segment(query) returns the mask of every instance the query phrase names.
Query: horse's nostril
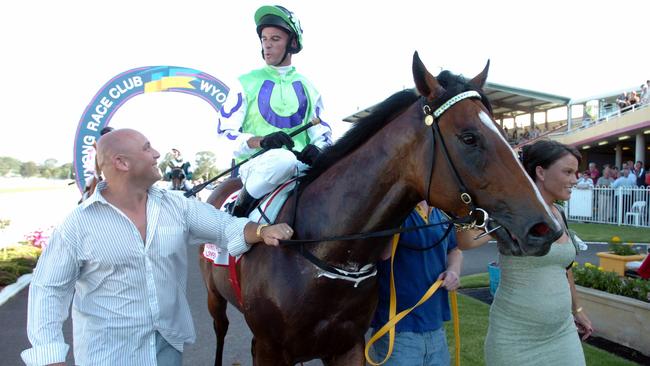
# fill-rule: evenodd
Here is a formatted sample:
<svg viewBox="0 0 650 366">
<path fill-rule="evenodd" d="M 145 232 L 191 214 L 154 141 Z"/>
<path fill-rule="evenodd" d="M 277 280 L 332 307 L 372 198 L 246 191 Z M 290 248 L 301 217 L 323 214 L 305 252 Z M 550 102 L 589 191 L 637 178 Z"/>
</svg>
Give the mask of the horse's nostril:
<svg viewBox="0 0 650 366">
<path fill-rule="evenodd" d="M 543 223 L 538 223 L 531 228 L 530 232 L 536 236 L 540 237 L 545 235 L 549 233 L 551 229 L 550 228 L 549 226 Z"/>
</svg>

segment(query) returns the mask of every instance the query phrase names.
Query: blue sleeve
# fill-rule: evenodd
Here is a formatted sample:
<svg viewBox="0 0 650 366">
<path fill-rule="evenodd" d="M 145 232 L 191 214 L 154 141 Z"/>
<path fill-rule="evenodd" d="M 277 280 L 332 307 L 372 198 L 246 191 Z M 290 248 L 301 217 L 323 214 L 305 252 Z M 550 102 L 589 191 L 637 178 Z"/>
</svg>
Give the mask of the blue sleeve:
<svg viewBox="0 0 650 366">
<path fill-rule="evenodd" d="M 452 228 L 447 240 L 447 252 L 449 252 L 454 249 L 457 248 L 457 243 L 456 232 L 454 228 Z"/>
</svg>

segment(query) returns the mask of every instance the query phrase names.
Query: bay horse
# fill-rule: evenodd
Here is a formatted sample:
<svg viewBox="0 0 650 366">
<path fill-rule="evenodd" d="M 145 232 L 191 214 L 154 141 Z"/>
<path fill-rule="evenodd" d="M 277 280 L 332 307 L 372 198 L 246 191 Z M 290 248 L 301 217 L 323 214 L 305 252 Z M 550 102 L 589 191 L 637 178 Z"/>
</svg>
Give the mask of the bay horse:
<svg viewBox="0 0 650 366">
<path fill-rule="evenodd" d="M 182 167 L 172 167 L 171 171 L 169 175 L 170 177 L 171 185 L 170 189 L 173 190 L 187 191 L 188 190 L 185 183 L 186 178 L 185 173 Z"/>
<path fill-rule="evenodd" d="M 288 222 L 295 230 L 294 239 L 314 239 L 397 228 L 419 201 L 426 199 L 429 204 L 457 216 L 466 215 L 471 208 L 479 206 L 490 214 L 489 228 L 498 228 L 493 234 L 499 239 L 499 250 L 516 255 L 543 255 L 549 251 L 551 243 L 561 235 L 561 230 L 491 116 L 490 104 L 481 91 L 487 77 L 489 62 L 480 74 L 468 81 L 447 71 L 435 77 L 429 73 L 416 52 L 413 58 L 413 74 L 417 91 L 402 91 L 387 99 L 320 156 L 306 175 L 300 179 L 300 193 L 292 195 L 280 212 L 276 222 Z M 251 351 L 254 365 L 287 365 L 318 358 L 330 366 L 364 365 L 364 339 L 377 303 L 377 277 L 369 276 L 362 281 L 347 280 L 341 276 L 334 276 L 310 262 L 300 252 L 307 252 L 329 266 L 350 272 L 358 272 L 377 262 L 389 243 L 391 237 L 305 244 L 298 251 L 287 247 L 254 246 L 241 259 L 236 267 L 241 288 L 242 302 L 238 301 L 230 282 L 228 269 L 202 260 L 202 274 L 208 290 L 208 308 L 213 318 L 217 341 L 215 365 L 222 365 L 224 340 L 228 326 L 226 309 L 228 301 L 242 312 L 253 335 Z M 242 186 L 238 179 L 217 188 L 209 201 L 218 207 L 227 193 Z"/>
</svg>

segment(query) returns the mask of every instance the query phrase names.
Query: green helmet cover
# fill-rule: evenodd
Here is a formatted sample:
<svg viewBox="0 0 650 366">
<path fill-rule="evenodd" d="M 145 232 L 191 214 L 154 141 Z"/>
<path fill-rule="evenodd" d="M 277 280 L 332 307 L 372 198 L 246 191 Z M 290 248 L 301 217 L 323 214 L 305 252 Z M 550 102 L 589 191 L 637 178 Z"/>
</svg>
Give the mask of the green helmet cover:
<svg viewBox="0 0 650 366">
<path fill-rule="evenodd" d="M 293 34 L 296 40 L 297 46 L 292 53 L 298 53 L 303 47 L 302 33 L 303 33 L 299 20 L 292 12 L 281 6 L 277 5 L 269 5 L 260 7 L 255 13 L 254 18 L 256 24 L 258 36 L 261 37 L 261 33 L 264 26 L 270 26 L 281 27 Z M 272 18 L 280 18 L 284 24 L 279 23 Z"/>
</svg>

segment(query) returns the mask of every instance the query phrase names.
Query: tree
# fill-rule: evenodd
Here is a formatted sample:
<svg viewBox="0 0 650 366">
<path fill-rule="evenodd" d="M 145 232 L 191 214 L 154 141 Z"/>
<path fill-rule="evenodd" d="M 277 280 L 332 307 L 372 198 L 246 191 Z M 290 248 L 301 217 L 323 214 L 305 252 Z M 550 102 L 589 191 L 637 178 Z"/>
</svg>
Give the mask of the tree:
<svg viewBox="0 0 650 366">
<path fill-rule="evenodd" d="M 60 179 L 70 179 L 73 175 L 73 167 L 72 163 L 67 163 L 58 167 L 56 170 L 55 178 Z"/>
<path fill-rule="evenodd" d="M 163 175 L 163 179 L 165 179 L 164 175 L 167 168 L 168 167 L 170 166 L 170 163 L 174 157 L 173 156 L 170 151 L 169 153 L 166 153 L 164 158 L 158 165 L 162 175 Z"/>
<path fill-rule="evenodd" d="M 213 152 L 209 151 L 202 151 L 195 154 L 196 166 L 194 172 L 194 179 L 202 178 L 206 180 L 215 176 L 219 174 L 219 170 L 216 166 L 216 156 Z"/>
<path fill-rule="evenodd" d="M 26 177 L 32 177 L 37 175 L 39 171 L 39 169 L 38 165 L 34 162 L 32 161 L 28 161 L 30 162 L 26 162 L 21 165 L 20 172 L 21 176 Z"/>
<path fill-rule="evenodd" d="M 12 173 L 16 174 L 20 173 L 21 167 L 21 162 L 15 158 L 9 157 L 0 157 L 0 176 L 3 176 Z"/>
</svg>

